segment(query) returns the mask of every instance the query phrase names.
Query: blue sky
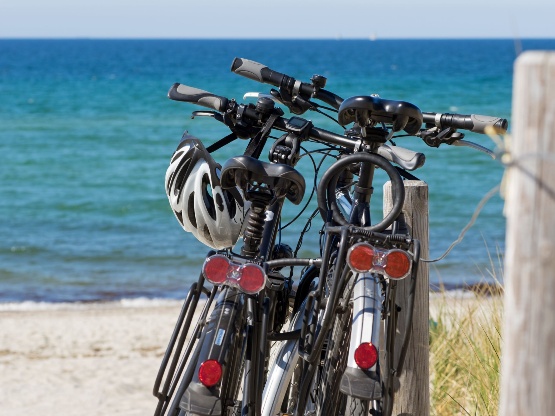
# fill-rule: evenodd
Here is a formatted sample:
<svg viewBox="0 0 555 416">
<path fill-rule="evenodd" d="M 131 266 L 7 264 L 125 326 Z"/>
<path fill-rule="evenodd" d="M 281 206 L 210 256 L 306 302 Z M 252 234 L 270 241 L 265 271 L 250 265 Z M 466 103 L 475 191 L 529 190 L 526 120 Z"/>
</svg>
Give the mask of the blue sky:
<svg viewBox="0 0 555 416">
<path fill-rule="evenodd" d="M 224 0 L 20 0 L 0 0 L 0 38 L 33 37 L 154 38 L 366 38 L 374 35 L 380 38 L 454 38 L 481 37 L 498 38 L 555 37 L 555 0 L 472 0 L 452 2 L 448 0 L 389 0 L 377 2 L 370 0 L 282 0 L 276 1 Z"/>
</svg>

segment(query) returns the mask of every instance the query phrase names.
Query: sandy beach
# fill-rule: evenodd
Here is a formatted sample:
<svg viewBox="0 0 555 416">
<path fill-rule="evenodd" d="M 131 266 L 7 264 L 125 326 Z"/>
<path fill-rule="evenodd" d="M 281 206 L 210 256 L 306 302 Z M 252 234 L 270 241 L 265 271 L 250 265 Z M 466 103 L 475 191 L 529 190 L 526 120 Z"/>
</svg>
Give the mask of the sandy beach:
<svg viewBox="0 0 555 416">
<path fill-rule="evenodd" d="M 35 305 L 31 309 L 20 304 L 13 310 L 0 309 L 0 415 L 78 416 L 89 415 L 152 415 L 158 401 L 152 395 L 153 384 L 165 349 L 181 307 L 179 301 L 160 301 L 162 302 L 90 304 L 67 304 L 56 307 Z M 446 305 L 446 297 L 431 296 L 430 309 L 432 318 Z M 465 297 L 461 302 L 451 299 L 447 300 L 448 307 L 456 309 L 476 299 Z"/>
<path fill-rule="evenodd" d="M 180 309 L 180 302 L 168 302 L 160 306 L 129 307 L 116 304 L 107 306 L 103 305 L 69 306 L 56 310 L 47 308 L 34 310 L 0 311 L 0 415 L 78 416 L 89 415 L 152 415 L 158 401 L 152 396 L 152 388 L 160 363 Z"/>
</svg>

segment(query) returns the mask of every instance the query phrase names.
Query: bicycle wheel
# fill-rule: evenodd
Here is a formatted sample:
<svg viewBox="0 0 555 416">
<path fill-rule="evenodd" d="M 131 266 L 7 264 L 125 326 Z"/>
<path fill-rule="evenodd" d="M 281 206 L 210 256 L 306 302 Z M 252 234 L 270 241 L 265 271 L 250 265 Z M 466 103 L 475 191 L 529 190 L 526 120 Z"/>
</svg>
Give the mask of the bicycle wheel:
<svg viewBox="0 0 555 416">
<path fill-rule="evenodd" d="M 169 416 L 182 416 L 188 414 L 179 408 L 179 404 L 183 393 L 189 384 L 192 377 L 192 371 L 195 367 L 198 360 L 199 348 L 198 339 L 196 339 L 194 347 L 195 349 L 187 363 L 186 363 L 184 376 L 179 383 L 176 393 L 171 402 L 168 408 L 166 415 Z"/>
<path fill-rule="evenodd" d="M 371 339 L 374 345 L 378 346 L 383 324 L 381 317 L 382 304 L 380 276 L 372 275 L 356 274 L 346 267 L 343 271 L 341 277 L 344 286 L 337 304 L 334 325 L 329 337 L 324 363 L 322 384 L 324 392 L 322 396 L 323 400 L 320 407 L 322 415 L 344 415 L 352 416 L 381 415 L 383 392 L 382 374 L 380 374 L 379 360 L 375 363 L 374 371 L 367 370 L 363 371 L 355 364 L 354 352 L 362 340 L 367 341 Z M 376 348 L 376 357 L 379 352 Z"/>
<path fill-rule="evenodd" d="M 237 336 L 230 347 L 229 356 L 229 364 L 227 365 L 226 372 L 222 377 L 221 385 L 218 394 L 220 405 L 211 410 L 199 414 L 208 415 L 215 414 L 225 416 L 241 416 L 242 376 L 244 367 L 241 365 L 244 359 L 243 350 L 244 352 L 242 337 Z M 169 416 L 179 410 L 178 416 L 196 416 L 200 413 L 182 409 L 183 403 L 183 395 L 176 397 L 175 404 L 172 404 L 175 410 Z M 182 382 L 185 388 L 189 386 L 190 381 L 185 378 Z M 199 344 L 199 348 L 202 348 L 202 344 Z"/>
<path fill-rule="evenodd" d="M 337 412 L 340 407 L 337 402 L 341 369 L 337 366 L 343 364 L 341 360 L 327 360 L 323 358 L 338 357 L 342 347 L 333 341 L 341 339 L 339 335 L 343 330 L 334 321 L 330 323 L 332 329 L 324 329 L 325 310 L 318 312 L 315 323 L 312 313 L 316 311 L 309 302 L 304 302 L 303 307 L 309 314 L 300 326 L 314 327 L 314 338 L 323 338 L 323 343 L 318 347 L 313 344 L 313 348 L 318 348 L 319 359 L 310 365 L 297 355 L 290 354 L 287 366 L 293 374 L 287 378 L 288 388 L 286 399 L 283 409 L 285 414 L 319 415 L 326 414 L 337 416 Z M 328 271 L 324 284 L 324 296 L 328 298 L 334 277 L 335 266 L 333 264 Z M 333 300 L 328 299 L 327 306 L 336 309 L 332 304 Z M 339 293 L 343 292 L 344 288 L 339 287 Z M 304 315 L 306 311 L 299 311 Z M 344 339 L 349 339 L 347 334 Z M 344 282 L 340 277 L 339 281 Z M 335 260 L 333 256 L 332 264 Z"/>
<path fill-rule="evenodd" d="M 225 287 L 221 290 L 216 304 L 197 341 L 192 358 L 188 363 L 183 377 L 171 404 L 168 416 L 185 415 L 229 415 L 233 413 L 240 395 L 239 383 L 245 338 L 242 333 L 244 314 L 242 313 L 243 295 L 232 289 Z M 216 371 L 219 367 L 221 376 L 210 381 L 206 379 L 212 377 L 214 372 L 209 368 L 216 364 Z"/>
<path fill-rule="evenodd" d="M 338 305 L 333 326 L 327 342 L 323 367 L 321 384 L 323 391 L 318 405 L 322 415 L 343 415 L 345 410 L 346 402 L 346 397 L 341 393 L 340 388 L 341 377 L 345 369 L 351 331 L 351 327 L 352 307 L 350 303 L 350 295 L 352 290 L 353 282 L 351 282 L 352 273 L 346 268 L 341 276 L 342 280 L 345 284 Z"/>
<path fill-rule="evenodd" d="M 191 287 L 184 303 L 166 350 L 155 383 L 153 392 L 159 401 L 155 411 L 155 416 L 175 416 L 179 413 L 177 397 L 181 397 L 179 392 L 176 396 L 176 390 L 182 392 L 186 384 L 190 381 L 192 373 L 191 368 L 198 359 L 198 341 L 207 316 L 211 309 L 216 290 L 212 291 L 199 310 L 200 292 L 196 282 Z M 195 312 L 198 320 L 193 324 Z"/>
<path fill-rule="evenodd" d="M 292 339 L 280 342 L 272 348 L 272 353 L 265 386 L 263 394 L 262 411 L 262 416 L 272 416 L 289 413 L 292 405 L 294 406 L 296 393 L 298 388 L 297 384 L 299 380 L 300 359 L 298 349 L 299 343 L 299 339 Z M 306 303 L 303 303 L 299 309 L 293 316 L 287 329 L 289 331 L 300 330 L 303 323 L 303 316 Z"/>
<path fill-rule="evenodd" d="M 289 347 L 286 343 L 281 356 L 289 358 L 284 362 L 277 362 L 275 367 L 277 368 L 277 379 L 281 378 L 282 386 L 281 394 L 277 399 L 277 403 L 282 403 L 282 413 L 274 412 L 266 415 L 286 414 L 313 415 L 329 414 L 336 416 L 337 404 L 335 398 L 338 391 L 339 371 L 334 383 L 334 372 L 336 368 L 337 361 L 331 364 L 322 358 L 310 365 L 298 355 L 298 340 L 290 341 Z M 312 314 L 315 311 L 311 302 L 305 301 L 300 310 L 295 316 L 297 324 L 296 328 L 315 326 L 315 336 L 324 337 L 323 345 L 319 346 L 318 355 L 330 357 L 330 348 L 332 348 L 332 339 L 339 339 L 340 328 L 335 326 L 336 336 L 331 336 L 332 330 L 327 330 L 325 334 L 320 332 L 325 330 L 323 326 L 324 314 L 322 310 L 317 314 L 316 323 Z M 332 266 L 324 283 L 325 296 L 328 296 L 330 283 L 333 279 L 334 267 Z M 341 347 L 337 346 L 334 351 L 339 351 Z M 287 389 L 285 392 L 284 385 Z"/>
</svg>

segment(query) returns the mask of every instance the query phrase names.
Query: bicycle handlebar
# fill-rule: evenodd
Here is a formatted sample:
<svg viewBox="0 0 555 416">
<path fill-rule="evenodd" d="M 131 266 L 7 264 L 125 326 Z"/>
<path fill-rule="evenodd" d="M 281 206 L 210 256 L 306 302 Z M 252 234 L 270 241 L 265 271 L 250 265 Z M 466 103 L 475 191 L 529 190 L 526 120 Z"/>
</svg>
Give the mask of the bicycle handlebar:
<svg viewBox="0 0 555 416">
<path fill-rule="evenodd" d="M 269 84 L 278 87 L 280 87 L 286 76 L 265 66 L 262 64 L 247 59 L 239 58 L 235 58 L 231 66 L 231 71 L 237 74 L 256 81 Z"/>
<path fill-rule="evenodd" d="M 494 127 L 500 133 L 506 132 L 508 123 L 506 119 L 477 115 L 468 115 L 433 113 L 423 113 L 423 122 L 443 128 L 451 127 L 464 129 L 483 134 L 488 126 Z M 188 102 L 210 108 L 220 113 L 237 111 L 237 105 L 235 101 L 197 88 L 178 83 L 175 83 L 168 92 L 168 97 L 173 100 Z M 386 159 L 403 167 L 408 170 L 413 170 L 423 165 L 425 160 L 424 154 L 407 149 L 396 147 L 380 146 L 378 153 Z M 337 134 L 326 130 L 311 126 L 307 136 L 312 140 L 341 147 L 350 150 L 354 150 L 360 142 L 354 137 Z M 236 58 L 234 64 L 237 70 L 241 68 L 254 76 L 275 81 L 279 78 L 284 79 L 290 78 L 285 75 L 277 73 L 255 62 Z M 257 123 L 261 121 L 261 115 L 257 108 L 249 106 L 240 106 L 242 110 L 242 116 Z M 283 131 L 289 131 L 287 125 L 288 120 L 279 116 L 274 122 L 272 128 Z M 340 97 L 330 93 L 329 97 L 337 98 L 342 101 Z M 328 93 L 327 91 L 320 89 L 318 93 Z M 302 84 L 312 88 L 316 88 L 308 84 Z"/>
<path fill-rule="evenodd" d="M 379 147 L 377 153 L 389 161 L 397 164 L 411 171 L 421 167 L 425 162 L 425 154 L 396 146 L 392 147 L 384 145 Z M 312 126 L 308 133 L 308 138 L 318 142 L 339 146 L 345 149 L 354 150 L 357 146 L 359 142 L 351 137 L 337 134 L 330 131 Z M 271 128 L 282 131 L 288 131 L 287 124 L 287 119 L 283 117 L 278 117 Z M 243 116 L 252 120 L 259 120 L 259 115 L 256 109 L 247 107 L 243 111 Z M 206 93 L 212 95 L 214 94 Z"/>
<path fill-rule="evenodd" d="M 203 90 L 177 83 L 176 82 L 170 89 L 168 93 L 168 97 L 173 100 L 193 103 L 196 104 L 213 109 L 219 112 L 224 112 L 227 108 L 229 101 L 227 98 L 213 94 Z"/>
<path fill-rule="evenodd" d="M 274 70 L 260 63 L 242 58 L 235 58 L 231 66 L 231 71 L 237 74 L 256 81 L 267 84 L 286 89 L 292 95 L 299 94 L 305 98 L 316 98 L 332 106 L 333 108 L 338 109 L 344 100 L 335 94 L 321 88 L 317 85 L 300 82 L 294 78 Z M 493 127 L 498 133 L 503 134 L 507 131 L 508 121 L 501 118 L 474 114 L 468 115 L 428 112 L 430 113 L 422 113 L 424 123 L 434 125 L 440 128 L 451 128 L 468 130 L 474 132 L 484 134 L 488 127 Z"/>
<path fill-rule="evenodd" d="M 497 133 L 502 134 L 506 133 L 508 127 L 508 123 L 507 119 L 473 114 L 467 115 L 444 113 L 423 112 L 423 123 L 430 124 L 437 126 L 439 128 L 447 128 L 451 127 L 457 129 L 463 129 L 482 134 L 486 133 L 486 129 L 489 127 L 493 127 Z"/>
<path fill-rule="evenodd" d="M 342 98 L 331 92 L 321 88 L 317 85 L 301 82 L 292 77 L 273 70 L 262 64 L 257 62 L 242 58 L 235 58 L 231 66 L 231 71 L 237 74 L 253 80 L 280 88 L 285 88 L 291 94 L 299 94 L 307 98 L 312 97 L 320 100 L 332 106 L 337 110 L 343 101 Z"/>
</svg>

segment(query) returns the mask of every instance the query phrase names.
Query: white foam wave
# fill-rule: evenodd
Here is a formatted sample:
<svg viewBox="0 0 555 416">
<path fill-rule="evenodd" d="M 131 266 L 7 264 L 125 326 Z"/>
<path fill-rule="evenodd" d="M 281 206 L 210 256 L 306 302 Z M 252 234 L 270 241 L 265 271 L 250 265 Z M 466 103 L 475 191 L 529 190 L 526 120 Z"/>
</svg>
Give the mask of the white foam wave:
<svg viewBox="0 0 555 416">
<path fill-rule="evenodd" d="M 168 299 L 160 298 L 128 298 L 120 300 L 112 301 L 86 302 L 41 302 L 33 301 L 11 302 L 0 302 L 0 312 L 19 311 L 40 311 L 63 310 L 75 310 L 113 308 L 140 308 L 172 306 L 178 306 L 182 304 L 183 300 Z"/>
</svg>

